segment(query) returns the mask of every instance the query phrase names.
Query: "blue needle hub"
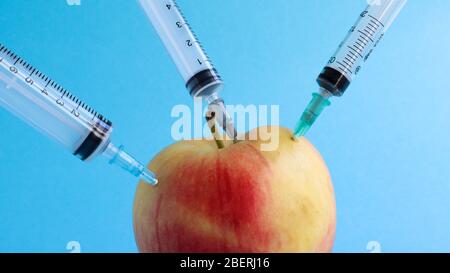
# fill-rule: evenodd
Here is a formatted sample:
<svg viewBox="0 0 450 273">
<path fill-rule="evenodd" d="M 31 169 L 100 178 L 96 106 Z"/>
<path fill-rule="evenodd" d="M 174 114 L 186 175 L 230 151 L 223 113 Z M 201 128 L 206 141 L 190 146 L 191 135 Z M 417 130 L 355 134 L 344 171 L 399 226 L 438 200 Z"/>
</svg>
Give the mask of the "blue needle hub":
<svg viewBox="0 0 450 273">
<path fill-rule="evenodd" d="M 294 138 L 299 138 L 303 136 L 307 133 L 318 117 L 326 107 L 330 105 L 329 97 L 318 93 L 314 93 L 311 101 L 303 113 L 295 129 L 294 134 Z"/>
</svg>

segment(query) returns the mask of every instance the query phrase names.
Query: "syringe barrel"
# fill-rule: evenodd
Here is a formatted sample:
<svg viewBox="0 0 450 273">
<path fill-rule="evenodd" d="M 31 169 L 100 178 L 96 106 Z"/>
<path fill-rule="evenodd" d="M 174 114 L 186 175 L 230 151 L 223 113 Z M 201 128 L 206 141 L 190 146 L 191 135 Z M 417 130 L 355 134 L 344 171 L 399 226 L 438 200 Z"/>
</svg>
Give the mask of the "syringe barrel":
<svg viewBox="0 0 450 273">
<path fill-rule="evenodd" d="M 63 145 L 69 151 L 83 160 L 93 159 L 109 142 L 109 137 L 112 130 L 112 124 L 70 93 L 6 48 L 0 44 L 0 105 L 48 137 Z"/>
<path fill-rule="evenodd" d="M 360 14 L 356 23 L 351 28 L 348 34 L 319 76 L 317 81 L 321 88 L 324 88 L 335 96 L 341 96 L 346 90 L 354 78 L 360 71 L 362 66 L 367 60 L 393 22 L 397 17 L 408 0 L 373 0 L 371 4 Z"/>
<path fill-rule="evenodd" d="M 200 43 L 183 16 L 175 1 L 171 0 L 138 0 L 162 41 L 184 80 L 187 88 L 191 96 L 207 97 L 219 91 L 223 88 L 223 83 L 219 75 L 204 51 Z"/>
</svg>

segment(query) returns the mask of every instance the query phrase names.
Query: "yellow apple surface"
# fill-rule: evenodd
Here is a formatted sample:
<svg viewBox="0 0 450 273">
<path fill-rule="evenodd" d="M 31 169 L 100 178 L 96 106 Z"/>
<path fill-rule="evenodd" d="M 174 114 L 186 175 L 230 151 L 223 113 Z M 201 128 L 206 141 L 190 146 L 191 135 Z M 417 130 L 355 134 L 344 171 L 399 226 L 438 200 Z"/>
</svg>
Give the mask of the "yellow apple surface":
<svg viewBox="0 0 450 273">
<path fill-rule="evenodd" d="M 269 130 L 279 130 L 278 147 L 268 152 L 260 147 L 267 142 L 260 135 L 260 130 L 256 129 L 257 140 L 242 141 L 219 150 L 214 140 L 192 140 L 175 143 L 159 153 L 149 165 L 160 181 L 157 187 L 152 187 L 142 182 L 138 185 L 134 206 L 134 231 L 137 244 L 140 252 L 292 252 L 328 252 L 332 250 L 335 235 L 336 221 L 335 201 L 333 188 L 327 167 L 318 151 L 304 138 L 294 141 L 291 133 L 288 129 L 272 126 Z"/>
</svg>

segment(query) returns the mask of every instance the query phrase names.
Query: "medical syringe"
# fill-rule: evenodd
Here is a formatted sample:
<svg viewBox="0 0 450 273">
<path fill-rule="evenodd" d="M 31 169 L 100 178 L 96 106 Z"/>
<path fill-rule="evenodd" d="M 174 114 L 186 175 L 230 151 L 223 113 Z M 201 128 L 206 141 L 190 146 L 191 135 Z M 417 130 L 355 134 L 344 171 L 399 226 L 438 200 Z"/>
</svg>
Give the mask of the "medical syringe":
<svg viewBox="0 0 450 273">
<path fill-rule="evenodd" d="M 186 21 L 175 1 L 171 0 L 138 0 L 176 65 L 185 82 L 186 87 L 192 97 L 199 97 L 203 98 L 207 101 L 209 109 L 214 112 L 217 120 L 219 124 L 232 140 L 237 140 L 237 133 L 234 127 L 232 119 L 227 111 L 223 100 L 219 95 L 220 90 L 223 89 L 223 83 L 220 77 L 189 25 Z"/>
<path fill-rule="evenodd" d="M 317 82 L 320 87 L 320 93 L 314 93 L 313 98 L 305 110 L 294 131 L 294 137 L 298 138 L 305 135 L 321 113 L 323 109 L 330 105 L 329 98 L 333 96 L 342 96 L 369 57 L 393 22 L 397 17 L 408 0 L 372 0 L 371 4 L 361 13 L 355 25 L 352 26 L 347 36 L 318 77 Z"/>
<path fill-rule="evenodd" d="M 89 161 L 102 154 L 108 158 L 111 164 L 115 164 L 137 177 L 141 178 L 153 186 L 158 183 L 153 173 L 123 150 L 123 146 L 117 147 L 111 141 L 112 123 L 93 109 L 18 56 L 4 46 L 0 44 L 0 105 L 11 112 L 48 137 L 60 143 L 73 154 L 84 161 Z"/>
</svg>

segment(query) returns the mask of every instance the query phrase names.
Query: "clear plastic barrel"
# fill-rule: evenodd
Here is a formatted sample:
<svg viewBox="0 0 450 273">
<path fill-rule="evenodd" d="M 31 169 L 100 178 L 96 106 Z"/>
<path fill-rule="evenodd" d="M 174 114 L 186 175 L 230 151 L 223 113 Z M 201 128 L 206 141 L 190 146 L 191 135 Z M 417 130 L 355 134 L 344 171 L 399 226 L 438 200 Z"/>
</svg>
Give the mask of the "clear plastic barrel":
<svg viewBox="0 0 450 273">
<path fill-rule="evenodd" d="M 0 105 L 23 120 L 24 121 L 47 136 L 63 145 L 66 149 L 75 154 L 83 143 L 93 131 L 98 131 L 97 133 L 102 134 L 101 130 L 93 130 L 99 122 L 102 124 L 110 123 L 93 110 L 43 74 L 28 64 L 22 59 L 0 44 Z"/>
<path fill-rule="evenodd" d="M 355 25 L 352 26 L 349 33 L 336 52 L 328 62 L 327 66 L 332 68 L 342 73 L 350 82 L 358 74 L 361 69 L 363 63 L 368 59 L 380 40 L 391 25 L 407 1 L 408 0 L 376 0 L 371 3 L 360 15 Z"/>
<path fill-rule="evenodd" d="M 158 181 L 153 173 L 128 153 L 123 150 L 123 146 L 117 147 L 111 143 L 112 123 L 36 69 L 22 59 L 0 44 L 0 105 L 48 137 L 63 145 L 69 151 L 84 161 L 88 161 L 102 154 L 108 158 L 110 163 L 118 166 L 151 185 L 156 185 Z"/>
<path fill-rule="evenodd" d="M 138 0 L 154 27 L 176 65 L 187 86 L 191 79 L 203 71 L 210 71 L 204 73 L 209 73 L 214 75 L 205 75 L 202 77 L 211 77 L 216 79 L 208 84 L 211 86 L 202 86 L 202 89 L 213 86 L 214 91 L 208 90 L 208 95 L 218 91 L 222 84 L 218 75 L 198 40 L 183 16 L 175 1 L 171 0 Z M 197 95 L 201 94 L 203 90 L 196 90 L 190 95 Z"/>
</svg>

